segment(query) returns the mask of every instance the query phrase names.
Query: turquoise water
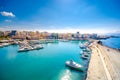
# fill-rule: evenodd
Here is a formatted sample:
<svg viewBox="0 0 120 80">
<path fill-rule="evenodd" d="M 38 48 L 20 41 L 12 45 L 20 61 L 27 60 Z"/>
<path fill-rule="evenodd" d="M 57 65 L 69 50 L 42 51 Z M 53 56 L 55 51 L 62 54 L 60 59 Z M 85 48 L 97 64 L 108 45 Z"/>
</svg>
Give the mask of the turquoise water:
<svg viewBox="0 0 120 80">
<path fill-rule="evenodd" d="M 103 44 L 109 47 L 116 48 L 120 48 L 120 38 L 108 38 L 110 39 L 102 40 L 100 40 L 104 43 Z"/>
<path fill-rule="evenodd" d="M 81 59 L 79 54 L 81 50 L 79 47 L 79 41 L 72 41 L 70 42 L 64 42 L 54 43 L 44 44 L 44 49 L 31 51 L 27 52 L 17 52 L 19 47 L 17 46 L 19 45 L 12 45 L 7 47 L 1 48 L 0 49 L 0 80 L 67 80 L 62 78 L 66 77 L 65 76 L 71 80 L 84 80 L 84 79 L 86 72 L 80 72 L 72 70 L 65 66 L 66 59 L 67 60 L 68 60 L 72 59 L 77 62 L 81 64 L 86 67 L 88 63 L 88 62 Z"/>
</svg>

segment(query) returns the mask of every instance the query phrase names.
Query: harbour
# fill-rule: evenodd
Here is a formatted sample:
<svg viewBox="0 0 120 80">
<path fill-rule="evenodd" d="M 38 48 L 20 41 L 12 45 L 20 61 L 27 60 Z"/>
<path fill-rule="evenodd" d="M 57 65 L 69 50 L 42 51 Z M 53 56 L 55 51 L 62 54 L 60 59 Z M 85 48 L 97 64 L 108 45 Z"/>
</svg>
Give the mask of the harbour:
<svg viewBox="0 0 120 80">
<path fill-rule="evenodd" d="M 100 0 L 0 0 L 0 80 L 120 80 L 120 22 L 120 0 L 104 0 L 104 2 Z"/>
<path fill-rule="evenodd" d="M 80 56 L 80 52 L 83 50 L 79 48 L 79 42 L 82 42 L 80 41 L 70 41 L 68 42 L 61 42 L 53 43 L 43 44 L 44 48 L 39 50 L 34 50 L 27 52 L 23 52 L 19 53 L 18 51 L 19 47 L 18 45 L 11 45 L 7 47 L 0 48 L 0 52 L 2 52 L 0 57 L 1 61 L 0 63 L 1 69 L 0 67 L 1 72 L 0 74 L 4 76 L 1 77 L 1 80 L 9 80 L 27 80 L 25 79 L 33 80 L 33 78 L 37 80 L 41 79 L 42 80 L 61 80 L 65 77 L 66 79 L 65 75 L 70 76 L 66 78 L 69 80 L 85 80 L 86 75 L 87 71 L 87 67 L 89 62 L 88 60 L 83 60 Z M 71 69 L 65 66 L 65 62 L 70 59 L 74 60 L 74 61 L 83 66 L 84 66 L 84 70 L 83 72 L 74 70 L 75 69 Z"/>
<path fill-rule="evenodd" d="M 6 43 L 1 43 L 6 45 L 4 46 L 3 44 L 1 48 L 0 47 L 0 52 L 2 52 L 0 58 L 1 56 L 1 62 L 0 66 L 4 66 L 5 67 L 1 67 L 1 75 L 3 75 L 4 76 L 0 77 L 1 79 L 8 80 L 4 75 L 11 74 L 6 77 L 10 79 L 11 80 L 15 80 L 19 78 L 23 80 L 27 79 L 31 76 L 37 80 L 42 78 L 42 80 L 46 80 L 48 79 L 47 75 L 48 76 L 52 78 L 49 80 L 66 80 L 64 79 L 73 80 L 92 80 L 97 79 L 108 80 L 112 79 L 119 80 L 119 60 L 118 62 L 119 56 L 119 50 L 112 48 L 107 47 L 104 43 L 102 45 L 95 42 L 98 42 L 98 40 L 90 40 L 88 41 L 84 40 L 77 41 L 67 40 L 52 40 L 44 41 L 41 45 L 41 41 L 29 41 L 23 40 L 25 41 L 18 41 L 16 45 L 12 45 L 12 44 L 8 42 Z M 32 71 L 30 70 L 34 71 L 31 73 L 35 74 L 33 76 L 27 72 Z M 45 48 L 36 49 L 38 45 Z M 14 76 L 12 75 L 17 76 L 15 79 L 9 77 Z M 18 51 L 21 49 L 21 43 L 23 47 L 22 51 Z M 7 66 L 12 66 L 7 69 L 7 74 L 6 71 Z M 18 73 L 23 73 L 21 72 L 25 72 L 25 74 L 24 75 Z M 17 71 L 17 72 L 19 75 L 13 74 Z M 113 61 L 114 61 L 112 65 L 110 64 L 112 60 Z M 24 76 L 26 77 L 20 78 L 20 76 Z M 11 70 L 13 69 L 13 72 L 12 74 Z M 54 73 L 52 74 L 48 73 L 50 72 Z M 27 50 L 24 48 L 28 47 Z M 16 66 L 19 68 L 16 68 L 14 66 Z M 95 73 L 96 74 L 91 74 L 91 73 Z M 15 72 L 14 71 L 13 67 L 15 70 Z M 110 53 L 112 52 L 114 52 L 114 53 Z M 111 58 L 111 59 L 108 58 L 112 57 Z M 107 66 L 108 64 L 109 66 L 109 67 Z M 99 69 L 98 67 L 99 65 Z M 45 73 L 46 71 L 46 75 Z M 36 76 L 37 74 L 37 78 Z"/>
</svg>

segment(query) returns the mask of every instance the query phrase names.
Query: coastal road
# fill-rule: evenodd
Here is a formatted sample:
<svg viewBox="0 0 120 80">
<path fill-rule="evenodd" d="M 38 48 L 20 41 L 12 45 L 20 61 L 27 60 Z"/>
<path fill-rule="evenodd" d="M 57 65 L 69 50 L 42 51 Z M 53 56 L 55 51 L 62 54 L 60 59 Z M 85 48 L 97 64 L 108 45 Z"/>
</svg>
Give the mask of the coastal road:
<svg viewBox="0 0 120 80">
<path fill-rule="evenodd" d="M 108 70 L 105 63 L 103 58 L 101 52 L 97 46 L 95 44 L 95 47 L 97 50 L 101 60 L 103 64 L 104 69 L 107 77 L 107 80 L 112 80 L 112 79 Z"/>
</svg>

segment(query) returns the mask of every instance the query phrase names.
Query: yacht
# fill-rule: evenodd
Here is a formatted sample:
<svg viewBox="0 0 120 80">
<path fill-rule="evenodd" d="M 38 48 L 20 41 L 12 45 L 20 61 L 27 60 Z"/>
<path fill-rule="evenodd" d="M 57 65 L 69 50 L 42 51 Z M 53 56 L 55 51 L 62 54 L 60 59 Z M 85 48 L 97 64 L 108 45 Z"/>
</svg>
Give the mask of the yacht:
<svg viewBox="0 0 120 80">
<path fill-rule="evenodd" d="M 82 71 L 83 66 L 77 63 L 72 60 L 68 60 L 70 61 L 66 61 L 66 65 L 71 68 L 73 68 L 73 69 Z"/>
<path fill-rule="evenodd" d="M 29 51 L 30 49 L 27 47 L 23 47 L 25 48 L 21 48 L 20 47 L 19 52 Z"/>
<path fill-rule="evenodd" d="M 35 44 L 22 42 L 22 43 L 19 44 L 19 48 L 20 46 L 19 51 L 20 52 L 21 52 L 33 50 L 42 49 L 44 47 L 41 45 Z"/>
</svg>

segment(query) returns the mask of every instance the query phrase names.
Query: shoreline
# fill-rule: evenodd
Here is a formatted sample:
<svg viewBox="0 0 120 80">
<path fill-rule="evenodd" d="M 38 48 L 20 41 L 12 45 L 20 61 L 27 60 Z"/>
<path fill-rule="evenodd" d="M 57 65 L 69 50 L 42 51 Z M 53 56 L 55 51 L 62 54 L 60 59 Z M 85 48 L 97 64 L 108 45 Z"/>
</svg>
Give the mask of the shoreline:
<svg viewBox="0 0 120 80">
<path fill-rule="evenodd" d="M 120 62 L 119 60 L 120 56 L 120 51 L 116 49 L 111 48 L 103 45 L 101 45 L 97 43 L 99 41 L 95 41 L 93 42 L 91 47 L 92 51 L 90 62 L 88 68 L 86 80 L 119 80 L 120 78 L 120 71 L 119 73 L 120 69 L 120 64 L 119 66 Z"/>
</svg>

